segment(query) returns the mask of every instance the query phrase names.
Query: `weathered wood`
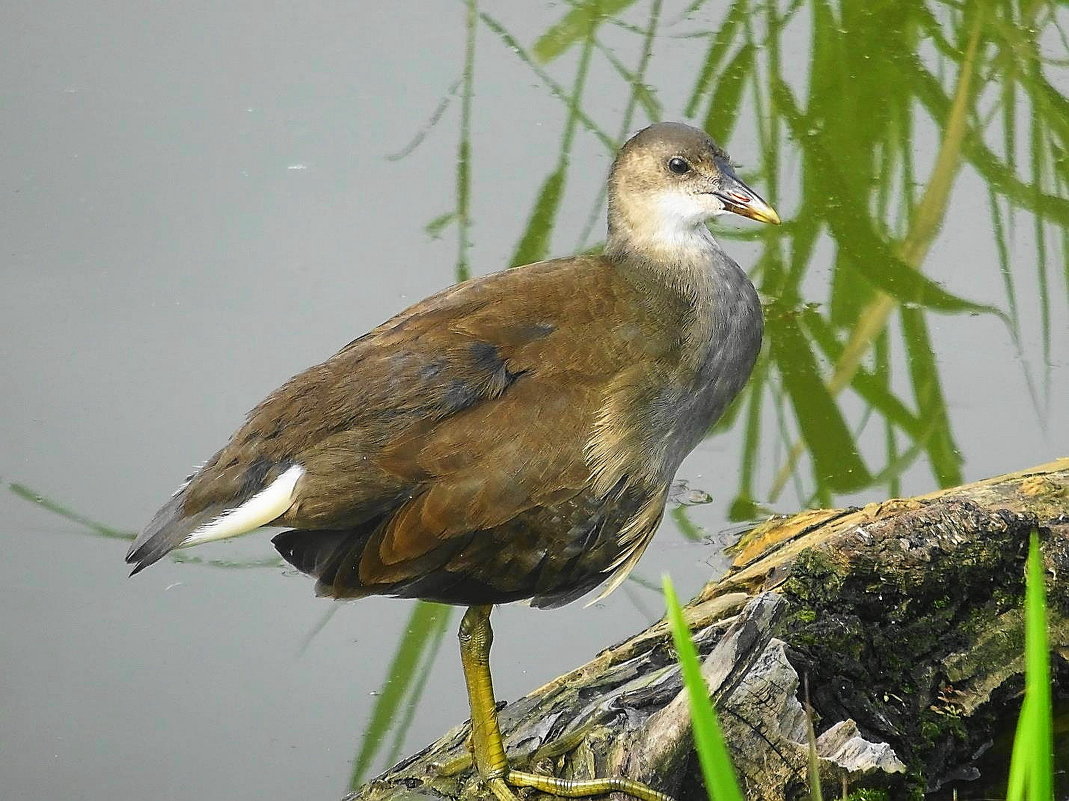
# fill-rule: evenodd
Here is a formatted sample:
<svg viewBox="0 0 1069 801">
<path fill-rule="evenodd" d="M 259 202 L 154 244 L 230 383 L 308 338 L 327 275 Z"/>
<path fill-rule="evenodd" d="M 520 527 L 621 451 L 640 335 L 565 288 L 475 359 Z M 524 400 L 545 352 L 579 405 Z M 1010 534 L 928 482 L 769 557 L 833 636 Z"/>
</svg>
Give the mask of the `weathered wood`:
<svg viewBox="0 0 1069 801">
<path fill-rule="evenodd" d="M 704 671 L 748 798 L 787 799 L 805 793 L 810 745 L 799 684 L 808 684 L 821 779 L 832 786 L 885 786 L 898 793 L 935 788 L 948 781 L 975 775 L 973 760 L 991 738 L 994 723 L 1019 702 L 1021 682 L 1023 562 L 1031 529 L 1040 529 L 1049 587 L 1051 640 L 1056 654 L 1055 675 L 1065 675 L 1069 649 L 1069 589 L 1062 578 L 1069 569 L 1069 458 L 1040 467 L 920 497 L 843 510 L 818 510 L 770 520 L 747 533 L 734 549 L 735 561 L 728 575 L 709 583 L 685 611 L 704 659 Z M 502 727 L 514 766 L 572 777 L 618 774 L 640 779 L 686 800 L 705 796 L 692 753 L 687 706 L 663 620 L 502 710 Z M 347 797 L 347 801 L 383 801 L 412 797 L 467 799 L 486 796 L 465 763 L 467 727 L 461 726 Z"/>
</svg>

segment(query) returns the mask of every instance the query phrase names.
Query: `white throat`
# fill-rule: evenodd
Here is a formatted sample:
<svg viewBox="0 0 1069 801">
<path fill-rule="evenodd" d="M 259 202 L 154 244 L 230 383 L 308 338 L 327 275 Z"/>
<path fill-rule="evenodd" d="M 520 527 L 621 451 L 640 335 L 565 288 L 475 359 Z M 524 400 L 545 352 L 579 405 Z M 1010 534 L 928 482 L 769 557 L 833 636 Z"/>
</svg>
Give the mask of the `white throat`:
<svg viewBox="0 0 1069 801">
<path fill-rule="evenodd" d="M 671 191 L 656 195 L 642 209 L 644 219 L 641 225 L 633 227 L 634 242 L 675 261 L 706 258 L 720 247 L 705 224 L 706 220 L 724 210 L 716 198 L 710 195 L 693 196 Z"/>
</svg>

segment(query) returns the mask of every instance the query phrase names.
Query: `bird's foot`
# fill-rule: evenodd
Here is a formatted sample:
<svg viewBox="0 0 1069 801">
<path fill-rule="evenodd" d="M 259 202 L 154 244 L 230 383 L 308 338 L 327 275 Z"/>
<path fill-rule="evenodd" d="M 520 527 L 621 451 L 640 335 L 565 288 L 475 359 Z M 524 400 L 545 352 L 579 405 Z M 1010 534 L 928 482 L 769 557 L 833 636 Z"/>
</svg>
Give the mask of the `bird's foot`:
<svg viewBox="0 0 1069 801">
<path fill-rule="evenodd" d="M 641 782 L 619 777 L 613 777 L 582 779 L 566 779 L 550 776 L 513 770 L 509 770 L 502 781 L 514 787 L 530 787 L 545 793 L 568 798 L 583 798 L 617 792 L 625 794 L 641 801 L 674 801 L 673 797 L 656 790 Z M 488 781 L 490 789 L 500 801 L 509 801 L 500 795 Z"/>
<path fill-rule="evenodd" d="M 514 770 L 506 753 L 498 719 L 498 705 L 494 697 L 489 666 L 489 656 L 493 635 L 489 620 L 491 605 L 469 607 L 461 623 L 459 634 L 461 656 L 471 711 L 470 757 L 454 759 L 439 768 L 441 775 L 456 775 L 473 763 L 482 782 L 498 801 L 519 801 L 512 788 L 528 787 L 549 794 L 570 798 L 584 798 L 618 792 L 631 796 L 639 801 L 674 801 L 671 797 L 637 781 L 621 778 L 565 779 L 546 774 Z M 571 750 L 582 740 L 586 732 L 578 731 L 550 742 L 533 753 L 530 760 L 536 764 L 544 757 L 556 756 Z"/>
<path fill-rule="evenodd" d="M 530 787 L 545 793 L 568 798 L 583 798 L 619 792 L 642 801 L 675 801 L 672 796 L 656 790 L 643 783 L 620 777 L 581 779 L 565 779 L 543 774 L 509 769 L 500 775 L 481 778 L 484 783 L 498 801 L 519 801 L 512 788 Z M 442 776 L 454 776 L 472 766 L 471 755 L 463 754 L 439 766 L 438 774 Z M 540 756 L 547 756 L 543 748 Z"/>
</svg>

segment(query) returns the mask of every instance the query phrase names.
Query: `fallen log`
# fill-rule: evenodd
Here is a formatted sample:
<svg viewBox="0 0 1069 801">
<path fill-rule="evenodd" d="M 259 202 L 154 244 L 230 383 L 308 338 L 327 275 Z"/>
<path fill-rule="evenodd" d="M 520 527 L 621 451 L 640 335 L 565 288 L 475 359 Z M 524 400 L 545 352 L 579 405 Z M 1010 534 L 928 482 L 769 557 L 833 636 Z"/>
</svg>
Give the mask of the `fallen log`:
<svg viewBox="0 0 1069 801">
<path fill-rule="evenodd" d="M 1069 458 L 1046 465 L 922 496 L 849 509 L 817 510 L 767 521 L 745 534 L 733 549 L 734 563 L 726 576 L 710 582 L 684 610 L 703 659 L 704 672 L 746 796 L 752 800 L 806 797 L 813 724 L 820 781 L 838 796 L 840 786 L 885 788 L 892 797 L 915 795 L 978 776 L 977 760 L 1019 704 L 1021 687 L 1023 565 L 1031 530 L 1039 530 L 1047 576 L 1055 686 L 1069 687 L 1069 587 L 1062 578 L 1069 572 Z M 662 621 L 501 710 L 501 724 L 513 766 L 572 778 L 620 774 L 642 780 L 685 801 L 706 797 L 692 749 L 687 707 L 666 624 Z M 348 796 L 345 801 L 381 801 L 422 797 L 467 799 L 487 796 L 471 772 L 465 723 Z M 812 712 L 803 706 L 806 685 Z"/>
</svg>

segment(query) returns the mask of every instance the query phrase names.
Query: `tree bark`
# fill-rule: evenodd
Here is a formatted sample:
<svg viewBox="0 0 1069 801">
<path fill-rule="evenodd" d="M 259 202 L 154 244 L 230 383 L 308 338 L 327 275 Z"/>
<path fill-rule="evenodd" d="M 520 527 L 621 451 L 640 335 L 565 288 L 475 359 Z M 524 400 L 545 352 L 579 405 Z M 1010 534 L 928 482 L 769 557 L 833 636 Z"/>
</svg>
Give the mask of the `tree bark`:
<svg viewBox="0 0 1069 801">
<path fill-rule="evenodd" d="M 769 520 L 745 534 L 732 551 L 736 560 L 726 576 L 710 582 L 685 610 L 704 662 L 703 668 L 745 795 L 752 800 L 806 797 L 813 721 L 820 778 L 830 796 L 838 796 L 840 786 L 886 788 L 894 798 L 936 789 L 949 782 L 977 776 L 976 760 L 1018 706 L 1021 688 L 1023 566 L 1031 530 L 1039 530 L 1046 570 L 1055 684 L 1064 687 L 1069 673 L 1069 590 L 1062 577 L 1069 573 L 1069 458 L 1031 469 L 911 499 L 897 499 L 853 509 L 817 510 Z M 691 743 L 687 704 L 664 620 L 501 710 L 502 727 L 513 766 L 568 777 L 619 775 L 642 780 L 684 801 L 705 797 Z M 467 799 L 488 796 L 466 764 L 466 723 L 348 796 L 346 801 L 382 801 L 412 797 Z M 812 714 L 806 713 L 801 685 L 807 685 Z"/>
</svg>

